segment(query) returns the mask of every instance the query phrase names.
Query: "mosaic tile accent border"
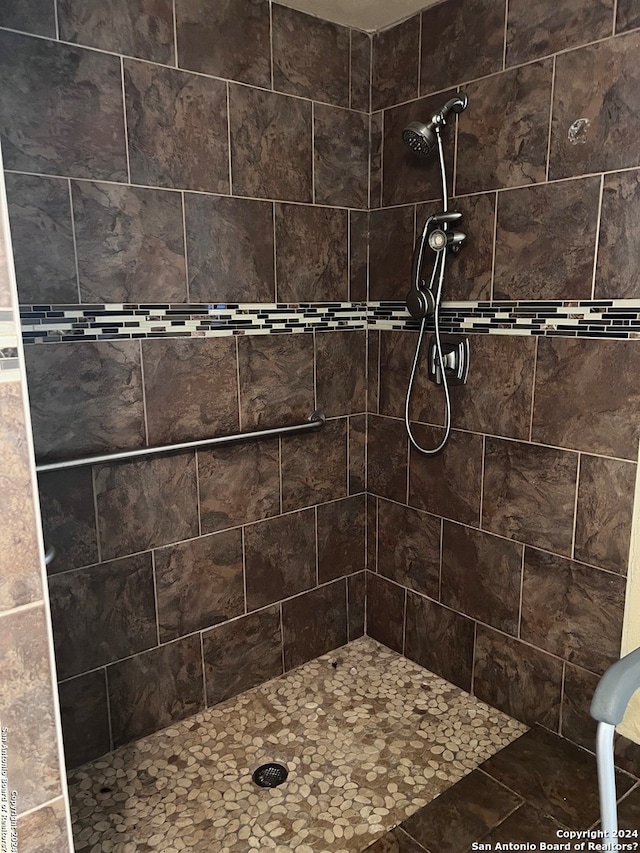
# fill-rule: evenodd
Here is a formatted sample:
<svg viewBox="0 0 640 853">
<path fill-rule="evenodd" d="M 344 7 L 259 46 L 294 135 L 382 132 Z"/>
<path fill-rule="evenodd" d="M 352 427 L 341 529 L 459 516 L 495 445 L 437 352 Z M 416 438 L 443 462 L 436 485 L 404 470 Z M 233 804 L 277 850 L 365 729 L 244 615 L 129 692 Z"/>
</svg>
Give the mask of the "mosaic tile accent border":
<svg viewBox="0 0 640 853">
<path fill-rule="evenodd" d="M 410 317 L 403 301 L 368 302 L 240 304 L 139 304 L 61 305 L 31 305 L 20 308 L 24 344 L 59 342 L 167 337 L 210 337 L 234 335 L 294 333 L 368 328 L 377 329 L 412 330 L 419 328 L 419 322 Z M 578 302 L 546 301 L 443 302 L 441 313 L 442 330 L 448 332 L 515 335 L 607 338 L 623 340 L 640 339 L 640 300 L 612 300 Z"/>
</svg>

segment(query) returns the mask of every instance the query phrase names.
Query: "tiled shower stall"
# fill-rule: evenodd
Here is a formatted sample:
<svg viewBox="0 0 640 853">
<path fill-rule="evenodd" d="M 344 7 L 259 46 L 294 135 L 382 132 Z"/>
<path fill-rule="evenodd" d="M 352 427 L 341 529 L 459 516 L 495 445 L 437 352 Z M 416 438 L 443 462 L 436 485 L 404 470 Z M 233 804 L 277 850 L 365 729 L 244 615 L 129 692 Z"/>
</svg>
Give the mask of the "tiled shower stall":
<svg viewBox="0 0 640 853">
<path fill-rule="evenodd" d="M 593 748 L 588 704 L 599 675 L 619 656 L 640 428 L 640 152 L 640 9 L 636 0 L 551 2 L 448 0 L 377 34 L 366 34 L 263 0 L 110 0 L 7 0 L 0 10 L 0 134 L 24 347 L 2 349 L 3 398 L 18 400 L 24 357 L 37 462 L 301 422 L 320 409 L 328 419 L 319 433 L 53 473 L 38 478 L 44 538 L 56 551 L 47 579 L 66 764 L 73 768 L 215 704 L 367 634 L 502 711 Z M 469 95 L 469 109 L 444 131 L 455 208 L 463 211 L 468 242 L 448 266 L 443 316 L 446 328 L 470 334 L 470 382 L 453 390 L 453 432 L 444 453 L 429 459 L 408 448 L 403 404 L 418 328 L 403 309 L 416 230 L 440 206 L 437 161 L 417 161 L 403 148 L 399 133 L 410 120 L 424 120 L 459 88 Z M 11 659 L 26 633 L 46 643 L 46 611 L 31 561 L 24 571 L 11 558 L 2 591 L 2 659 Z M 52 757 L 56 726 L 44 668 L 37 703 L 26 698 L 33 682 L 15 669 L 7 708 L 16 742 L 27 748 L 33 725 L 18 710 L 27 702 L 41 711 Z M 420 376 L 411 408 L 417 437 L 429 445 L 443 432 L 443 394 Z M 63 800 L 54 760 L 44 769 L 25 810 Z M 3 401 L 3 465 L 27 450 Z M 25 520 L 24 504 L 8 503 L 17 526 Z M 65 833 L 53 808 L 44 819 Z M 7 287 L 0 311 L 12 305 Z"/>
</svg>

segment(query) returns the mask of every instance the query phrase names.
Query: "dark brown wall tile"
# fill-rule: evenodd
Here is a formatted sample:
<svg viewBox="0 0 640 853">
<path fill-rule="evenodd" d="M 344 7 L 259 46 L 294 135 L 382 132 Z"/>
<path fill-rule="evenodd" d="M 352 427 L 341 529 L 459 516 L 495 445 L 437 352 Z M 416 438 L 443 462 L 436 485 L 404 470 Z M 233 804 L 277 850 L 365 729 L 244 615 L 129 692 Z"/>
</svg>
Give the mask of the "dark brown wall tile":
<svg viewBox="0 0 640 853">
<path fill-rule="evenodd" d="M 328 417 L 359 413 L 366 411 L 366 331 L 336 331 L 338 332 L 316 334 L 316 375 L 318 407 Z"/>
<path fill-rule="evenodd" d="M 523 443 L 486 438 L 482 526 L 493 532 L 566 555 L 570 554 L 572 542 L 578 454 Z"/>
<path fill-rule="evenodd" d="M 340 580 L 296 597 L 282 604 L 282 621 L 285 670 L 289 670 L 347 643 L 347 613 L 346 580 Z"/>
<path fill-rule="evenodd" d="M 605 171 L 640 165 L 640 123 L 636 120 L 640 106 L 640 69 L 635 59 L 640 48 L 640 33 L 636 32 L 558 55 L 556 63 L 549 173 L 551 180 L 590 172 Z"/>
<path fill-rule="evenodd" d="M 637 225 L 640 218 L 640 170 L 625 173 L 606 175 L 604 181 L 595 288 L 594 294 L 596 298 L 638 298 L 640 295 L 638 258 L 640 257 L 640 230 Z"/>
<path fill-rule="evenodd" d="M 374 301 L 387 300 L 403 300 L 410 289 L 411 269 L 413 251 L 414 207 L 402 207 L 387 210 L 373 211 L 370 215 L 369 258 L 369 299 Z"/>
<path fill-rule="evenodd" d="M 235 339 L 231 337 L 206 339 L 171 339 L 142 341 L 147 422 L 150 444 L 161 444 L 235 433 L 239 428 L 239 413 Z"/>
<path fill-rule="evenodd" d="M 401 654 L 403 653 L 403 643 L 405 600 L 406 593 L 404 589 L 372 573 L 368 573 L 367 578 L 366 619 L 367 635 Z"/>
<path fill-rule="evenodd" d="M 81 456 L 94 451 L 129 449 L 141 446 L 144 442 L 142 385 L 139 346 L 135 341 L 106 342 L 102 341 L 27 347 L 25 358 L 31 401 L 31 412 L 36 454 L 40 459 Z"/>
<path fill-rule="evenodd" d="M 282 442 L 281 468 L 282 472 L 282 506 L 284 512 L 347 496 L 347 418 L 327 421 L 321 431 L 309 435 L 291 436 Z"/>
<path fill-rule="evenodd" d="M 312 105 L 303 100 L 232 84 L 229 88 L 229 105 L 233 192 L 237 195 L 271 199 L 279 199 L 312 202 Z"/>
<path fill-rule="evenodd" d="M 355 208 L 368 208 L 369 136 L 369 118 L 365 114 L 321 104 L 314 104 L 314 173 L 315 201 L 320 204 L 339 205 Z"/>
<path fill-rule="evenodd" d="M 626 575 L 628 561 L 636 474 L 636 464 L 598 457 L 582 456 L 580 463 L 574 557 L 579 560 Z"/>
<path fill-rule="evenodd" d="M 513 0 L 508 7 L 506 62 L 508 66 L 519 64 L 611 35 L 613 11 L 614 5 L 612 0 L 599 0 L 595 3 L 582 0 L 571 0 L 567 3 L 558 4 L 548 0 L 533 5 L 523 0 Z"/>
<path fill-rule="evenodd" d="M 38 481 L 44 538 L 47 548 L 54 547 L 56 553 L 55 558 L 48 568 L 50 574 L 92 564 L 98 562 L 97 536 L 91 467 L 80 468 L 40 474 Z"/>
<path fill-rule="evenodd" d="M 640 6 L 637 0 L 619 0 L 616 11 L 615 32 L 619 33 L 640 27 Z"/>
<path fill-rule="evenodd" d="M 636 460 L 640 433 L 640 391 L 636 380 L 640 369 L 640 354 L 636 348 L 623 341 L 578 340 L 544 338 L 539 341 L 532 434 L 533 440 L 590 452 Z"/>
<path fill-rule="evenodd" d="M 451 199 L 449 208 L 463 213 L 460 228 L 468 236 L 461 251 L 458 255 L 449 255 L 443 291 L 443 301 L 491 300 L 496 194 L 488 193 Z M 420 237 L 428 216 L 440 212 L 441 202 L 432 202 L 417 207 L 416 225 L 417 237 Z M 433 255 L 426 260 L 423 270 L 430 271 Z"/>
<path fill-rule="evenodd" d="M 91 567 L 55 575 L 48 580 L 58 677 L 64 679 L 153 647 L 157 644 L 157 634 L 152 563 L 150 554 L 142 554 Z"/>
<path fill-rule="evenodd" d="M 242 539 L 241 530 L 230 530 L 222 533 L 206 536 L 155 551 L 154 557 L 160 642 L 165 642 L 211 626 L 244 613 L 244 593 Z"/>
<path fill-rule="evenodd" d="M 528 724 L 541 723 L 553 729 L 558 729 L 562 681 L 562 662 L 539 650 L 478 624 L 475 652 L 473 691 L 477 698 Z"/>
<path fill-rule="evenodd" d="M 275 297 L 273 204 L 266 202 L 244 199 L 185 194 L 185 217 L 189 280 L 189 299 L 195 302 L 275 302 Z"/>
<path fill-rule="evenodd" d="M 422 12 L 422 24 L 420 88 L 422 95 L 502 70 L 504 39 L 504 3 L 500 0 L 453 0 L 453 2 L 441 3 Z"/>
<path fill-rule="evenodd" d="M 405 419 L 405 404 L 408 385 L 418 339 L 418 332 L 388 330 L 380 330 L 380 369 L 379 410 L 381 414 Z M 441 423 L 444 412 L 442 391 L 428 381 L 425 365 L 427 342 L 423 341 L 421 367 L 416 373 L 412 389 L 410 415 L 414 419 L 430 423 Z"/>
<path fill-rule="evenodd" d="M 368 489 L 374 494 L 404 503 L 406 499 L 407 489 L 407 449 L 408 441 L 403 421 L 373 416 L 368 418 L 367 477 Z"/>
<path fill-rule="evenodd" d="M 280 509 L 280 485 L 279 444 L 277 439 L 272 441 L 261 440 L 213 450 L 198 452 L 199 493 L 202 532 L 207 533 L 255 521 L 278 514 Z"/>
<path fill-rule="evenodd" d="M 72 848 L 68 833 L 65 801 L 61 798 L 32 812 L 19 817 L 17 827 L 21 853 L 70 853 Z"/>
<path fill-rule="evenodd" d="M 312 335 L 299 335 L 253 336 L 239 338 L 238 345 L 240 396 L 242 429 L 260 428 L 302 422 L 310 416 L 314 409 L 314 392 L 313 344 Z"/>
<path fill-rule="evenodd" d="M 471 367 L 466 385 L 451 388 L 452 420 L 458 428 L 522 439 L 528 438 L 531 418 L 532 395 L 536 348 L 536 338 L 493 335 L 471 335 L 469 339 Z M 438 388 L 438 406 L 443 409 L 442 391 Z"/>
<path fill-rule="evenodd" d="M 370 109 L 370 94 L 372 47 L 372 38 L 370 34 L 351 29 L 350 34 L 351 41 L 350 54 L 351 58 L 350 73 L 350 108 L 368 113 Z"/>
<path fill-rule="evenodd" d="M 365 853 L 424 853 L 424 848 L 418 844 L 399 827 L 394 828 L 365 849 Z"/>
<path fill-rule="evenodd" d="M 366 490 L 366 444 L 367 440 L 366 425 L 366 415 L 351 416 L 348 420 L 348 460 L 349 464 L 348 477 L 348 492 L 351 496 Z"/>
<path fill-rule="evenodd" d="M 124 54 L 168 65 L 174 64 L 174 43 L 173 10 L 171 0 L 108 0 L 97 5 L 90 0 L 58 0 L 58 17 L 60 28 L 60 38 L 64 41 L 74 42 L 116 53 Z"/>
<path fill-rule="evenodd" d="M 326 583 L 340 577 L 362 571 L 365 567 L 365 495 L 360 495 L 318 506 L 317 513 L 318 547 L 318 578 L 320 583 Z"/>
<path fill-rule="evenodd" d="M 94 471 L 99 534 L 102 558 L 107 559 L 191 538 L 198 534 L 196 479 L 194 454 L 182 453 L 138 462 L 97 466 Z"/>
<path fill-rule="evenodd" d="M 2 437 L 2 454 L 0 458 L 0 481 L 2 488 L 3 523 L 0 527 L 0 551 L 1 557 L 0 586 L 0 612 L 31 603 L 42 598 L 42 585 L 40 573 L 40 557 L 37 539 L 30 466 L 30 450 L 27 443 L 27 428 L 23 406 L 23 390 L 20 383 L 0 383 L 0 433 Z"/>
<path fill-rule="evenodd" d="M 348 617 L 348 637 L 349 641 L 356 639 L 364 635 L 365 631 L 366 601 L 366 571 L 347 577 Z"/>
<path fill-rule="evenodd" d="M 0 10 L 0 26 L 35 34 L 56 38 L 55 10 L 55 0 L 7 0 Z"/>
<path fill-rule="evenodd" d="M 203 645 L 207 706 L 212 706 L 282 674 L 283 668 L 282 636 L 280 617 L 280 606 L 275 606 L 213 628 L 203 634 Z"/>
<path fill-rule="evenodd" d="M 415 15 L 406 21 L 374 34 L 373 39 L 372 83 L 372 109 L 377 110 L 418 97 L 418 76 L 420 25 L 420 15 Z"/>
<path fill-rule="evenodd" d="M 3 674 L 2 703 L 2 726 L 8 728 L 10 748 L 7 758 L 8 778 L 13 789 L 19 792 L 19 811 L 27 811 L 60 795 L 61 791 L 59 760 L 56 745 L 56 728 L 44 607 L 39 606 L 3 616 L 0 634 L 0 667 Z"/>
<path fill-rule="evenodd" d="M 59 700 L 64 743 L 65 762 L 68 770 L 77 767 L 108 753 L 111 748 L 105 672 L 103 668 L 64 682 L 59 685 Z"/>
<path fill-rule="evenodd" d="M 383 165 L 382 169 L 383 181 L 382 204 L 387 205 L 404 204 L 412 202 L 421 202 L 441 198 L 441 178 L 437 156 L 421 157 L 411 152 L 402 140 L 402 130 L 413 121 L 427 122 L 434 113 L 442 107 L 443 103 L 456 94 L 453 89 L 439 94 L 423 98 L 385 111 L 384 116 Z M 451 120 L 443 135 L 449 188 L 453 186 L 452 173 L 455 122 Z M 470 109 L 463 114 L 462 121 L 467 126 L 469 122 Z M 483 109 L 479 103 L 475 109 Z"/>
<path fill-rule="evenodd" d="M 245 529 L 246 592 L 248 610 L 256 609 L 296 594 L 316 585 L 316 553 L 315 510 L 309 509 L 260 522 Z"/>
<path fill-rule="evenodd" d="M 8 169 L 118 181 L 127 181 L 127 171 L 120 62 L 117 57 L 52 42 L 4 32 L 0 34 L 0 85 L 4 94 L 0 107 L 0 131 L 3 141 L 4 167 Z"/>
<path fill-rule="evenodd" d="M 489 624 L 509 634 L 517 635 L 518 630 L 522 566 L 523 546 L 483 532 L 445 521 L 443 528 L 442 567 L 442 590 L 441 599 L 444 604 L 473 618 Z"/>
<path fill-rule="evenodd" d="M 590 716 L 589 709 L 594 692 L 599 680 L 597 676 L 586 670 L 567 663 L 565 667 L 562 710 L 562 735 L 570 740 L 583 746 L 593 751 L 596 741 L 597 722 Z"/>
<path fill-rule="evenodd" d="M 439 598 L 441 530 L 441 520 L 408 507 L 386 501 L 380 499 L 378 513 L 378 573 L 401 585 L 430 596 L 435 599 Z"/>
<path fill-rule="evenodd" d="M 370 209 L 376 209 L 381 207 L 382 201 L 382 169 L 383 147 L 383 112 L 376 112 L 371 115 L 370 134 L 370 187 L 369 191 Z"/>
<path fill-rule="evenodd" d="M 517 189 L 499 194 L 493 293 L 496 300 L 584 300 L 590 298 L 597 227 L 600 192 L 600 178 L 595 177 L 546 185 Z"/>
<path fill-rule="evenodd" d="M 342 106 L 349 106 L 349 56 L 350 46 L 349 29 L 276 3 L 272 8 L 273 68 L 274 88 L 280 91 Z"/>
<path fill-rule="evenodd" d="M 79 300 L 73 240 L 69 186 L 67 180 L 9 174 L 5 176 L 15 269 L 20 303 L 74 303 Z"/>
<path fill-rule="evenodd" d="M 207 0 L 177 0 L 175 5 L 179 64 L 182 68 L 267 88 L 271 86 L 270 47 L 270 18 L 269 3 L 262 0 L 225 0 L 212 4 Z"/>
<path fill-rule="evenodd" d="M 543 552 L 528 548 L 525 552 L 521 633 L 522 639 L 561 657 L 598 673 L 602 672 L 619 657 L 626 582 L 624 578 Z"/>
<path fill-rule="evenodd" d="M 277 204 L 275 209 L 276 259 L 278 301 L 291 302 L 346 301 L 348 297 L 348 223 L 346 211 L 320 207 Z"/>
<path fill-rule="evenodd" d="M 204 707 L 203 677 L 200 639 L 198 635 L 188 637 L 109 666 L 107 672 L 114 747 L 118 746 L 168 726 L 174 722 L 197 713 Z"/>
<path fill-rule="evenodd" d="M 553 61 L 547 60 L 507 71 L 470 84 L 466 88 L 470 105 L 466 112 L 462 114 L 459 125 L 456 187 L 456 193 L 480 191 L 545 181 L 549 110 Z"/>
<path fill-rule="evenodd" d="M 410 659 L 468 692 L 471 690 L 471 685 L 474 639 L 474 622 L 465 617 L 413 592 L 408 592 L 407 598 L 405 654 Z"/>
<path fill-rule="evenodd" d="M 349 268 L 350 282 L 349 297 L 351 301 L 363 302 L 367 300 L 368 284 L 368 255 L 369 217 L 368 213 L 357 211 L 349 211 Z"/>
<path fill-rule="evenodd" d="M 187 297 L 181 199 L 177 193 L 114 185 L 72 181 L 73 207 L 81 301 L 85 303 L 103 303 L 186 302 Z"/>
<path fill-rule="evenodd" d="M 134 183 L 224 193 L 229 193 L 229 162 L 227 116 L 227 87 L 222 81 L 145 63 L 126 60 L 124 64 L 127 124 L 131 178 Z"/>
<path fill-rule="evenodd" d="M 483 442 L 482 436 L 470 433 L 458 432 L 454 430 L 451 434 L 446 449 L 436 456 L 427 456 L 420 453 L 411 446 L 410 451 L 409 502 L 412 506 L 464 523 L 475 525 L 479 524 L 480 512 Z M 435 448 L 442 438 L 442 429 L 413 424 L 412 428 L 415 439 L 424 448 Z"/>
<path fill-rule="evenodd" d="M 449 852 L 466 850 L 480 838 L 484 838 L 487 831 L 501 822 L 521 801 L 518 797 L 479 771 L 474 770 L 402 823 L 403 828 L 422 843 L 430 842 L 432 849 Z"/>
</svg>

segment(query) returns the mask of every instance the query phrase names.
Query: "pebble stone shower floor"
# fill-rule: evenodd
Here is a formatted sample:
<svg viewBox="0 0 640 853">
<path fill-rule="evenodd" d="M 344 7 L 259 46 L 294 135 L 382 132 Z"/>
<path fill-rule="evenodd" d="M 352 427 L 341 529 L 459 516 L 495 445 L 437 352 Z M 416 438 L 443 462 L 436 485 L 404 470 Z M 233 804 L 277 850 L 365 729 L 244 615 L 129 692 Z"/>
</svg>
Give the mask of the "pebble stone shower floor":
<svg viewBox="0 0 640 853">
<path fill-rule="evenodd" d="M 249 691 L 71 772 L 69 780 L 76 853 L 143 853 L 147 851 L 183 851 L 187 853 L 246 853 L 252 850 L 305 853 L 358 853 L 526 731 L 526 727 L 366 636 Z M 258 788 L 251 778 L 257 765 L 278 760 L 289 768 L 288 781 L 274 789 Z"/>
</svg>

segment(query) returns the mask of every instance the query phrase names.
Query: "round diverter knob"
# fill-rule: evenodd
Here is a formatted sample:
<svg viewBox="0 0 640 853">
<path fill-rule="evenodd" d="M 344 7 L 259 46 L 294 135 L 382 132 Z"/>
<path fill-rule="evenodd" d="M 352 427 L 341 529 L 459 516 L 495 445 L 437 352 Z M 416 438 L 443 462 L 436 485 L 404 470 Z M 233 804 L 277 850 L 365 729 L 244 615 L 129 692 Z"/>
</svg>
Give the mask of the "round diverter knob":
<svg viewBox="0 0 640 853">
<path fill-rule="evenodd" d="M 446 232 L 441 229 L 435 229 L 428 235 L 428 244 L 433 251 L 437 252 L 445 249 L 448 244 L 448 240 Z"/>
</svg>

